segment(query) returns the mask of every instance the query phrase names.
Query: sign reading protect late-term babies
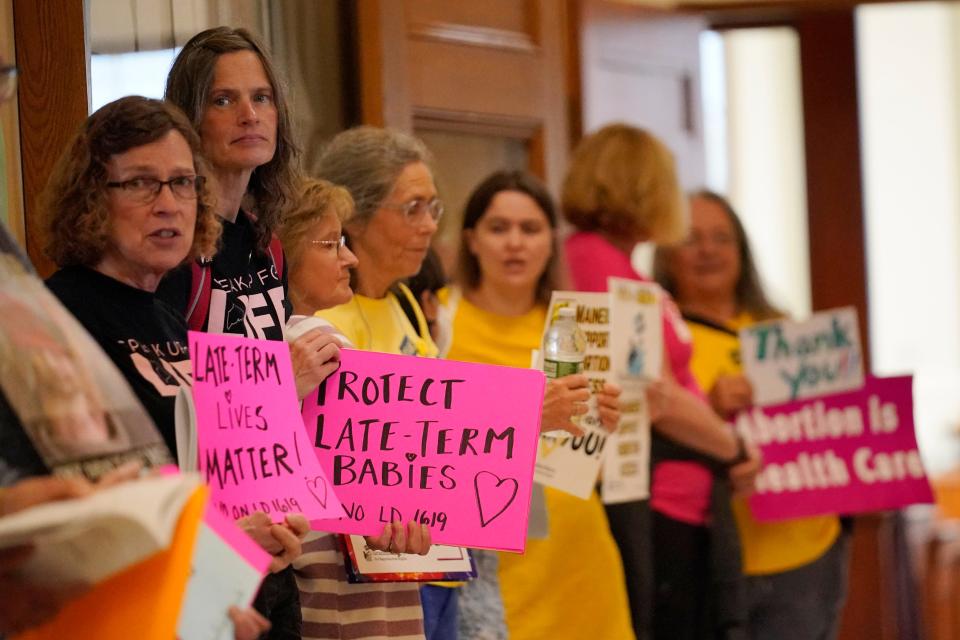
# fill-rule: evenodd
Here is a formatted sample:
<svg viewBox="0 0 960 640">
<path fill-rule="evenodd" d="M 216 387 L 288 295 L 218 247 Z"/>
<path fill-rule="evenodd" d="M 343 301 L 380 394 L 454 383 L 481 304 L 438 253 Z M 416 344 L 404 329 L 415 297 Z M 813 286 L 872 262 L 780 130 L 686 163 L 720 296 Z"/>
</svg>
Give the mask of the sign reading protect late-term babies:
<svg viewBox="0 0 960 640">
<path fill-rule="evenodd" d="M 352 534 L 377 535 L 388 521 L 416 521 L 429 526 L 434 543 L 515 551 L 524 550 L 529 506 L 545 379 L 540 371 L 360 351 L 343 349 L 341 367 L 304 400 L 303 419 L 315 452 L 343 505 L 343 519 L 312 521 L 314 529 Z"/>
<path fill-rule="evenodd" d="M 863 359 L 858 327 L 856 310 L 851 307 L 817 313 L 804 322 L 781 320 L 759 323 L 742 329 L 740 333 L 741 353 L 745 373 L 753 385 L 753 400 L 756 405 L 763 406 L 858 389 L 864 385 Z"/>
<path fill-rule="evenodd" d="M 751 510 L 759 521 L 779 520 L 822 514 L 847 514 L 897 508 L 910 504 L 932 502 L 932 495 L 917 447 L 914 430 L 911 376 L 887 378 L 870 378 L 861 390 L 809 400 L 746 410 L 736 417 L 736 428 L 763 450 L 764 466 L 757 478 L 756 491 L 750 498 Z"/>
<path fill-rule="evenodd" d="M 284 342 L 256 340 L 230 335 L 189 332 L 189 341 L 194 380 L 192 390 L 196 410 L 198 465 L 211 491 L 211 503 L 226 517 L 237 519 L 258 511 L 266 512 L 275 522 L 281 522 L 287 513 L 303 513 L 307 518 L 338 517 L 342 508 L 314 454 L 300 417 L 288 345 Z"/>
</svg>

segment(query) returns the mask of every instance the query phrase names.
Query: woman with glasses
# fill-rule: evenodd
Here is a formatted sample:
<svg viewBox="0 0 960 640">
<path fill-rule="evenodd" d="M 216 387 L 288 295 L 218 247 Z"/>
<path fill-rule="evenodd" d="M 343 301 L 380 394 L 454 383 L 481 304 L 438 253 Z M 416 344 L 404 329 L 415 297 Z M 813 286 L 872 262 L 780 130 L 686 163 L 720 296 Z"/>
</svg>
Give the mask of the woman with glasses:
<svg viewBox="0 0 960 640">
<path fill-rule="evenodd" d="M 767 301 L 744 228 L 729 201 L 713 192 L 701 191 L 691 197 L 691 232 L 686 241 L 677 247 L 658 249 L 655 262 L 656 280 L 675 298 L 694 336 L 691 369 L 717 413 L 729 419 L 752 405 L 752 387 L 741 371 L 738 329 L 756 322 L 784 317 L 783 313 Z M 744 636 L 754 640 L 802 638 L 832 639 L 837 636 L 846 589 L 848 550 L 839 519 L 834 514 L 775 522 L 759 522 L 754 518 L 747 502 L 739 499 L 732 504 L 741 540 L 746 587 L 747 622 Z"/>
<path fill-rule="evenodd" d="M 348 190 L 356 205 L 355 213 L 345 224 L 350 246 L 358 261 L 353 273 L 353 298 L 332 308 L 318 311 L 317 315 L 331 323 L 358 349 L 389 353 L 436 357 L 438 352 L 420 305 L 403 281 L 420 271 L 443 210 L 428 163 L 432 159 L 422 142 L 403 132 L 366 126 L 348 130 L 334 137 L 322 155 L 316 168 L 319 176 Z M 427 585 L 423 589 L 423 610 L 416 583 L 398 583 L 383 590 L 382 602 L 388 614 L 384 636 L 418 636 L 425 631 L 427 638 L 456 638 L 456 589 Z M 399 303 L 400 296 L 405 298 L 415 313 L 416 322 L 409 321 Z M 410 522 L 405 531 L 408 539 L 419 525 Z"/>
<path fill-rule="evenodd" d="M 186 119 L 174 106 L 138 97 L 126 97 L 105 106 L 92 115 L 61 158 L 47 188 L 42 217 L 46 235 L 46 251 L 60 268 L 46 283 L 98 341 L 130 383 L 172 451 L 177 451 L 174 430 L 174 399 L 181 384 L 190 382 L 190 365 L 183 318 L 155 293 L 163 275 L 192 257 L 213 250 L 221 231 L 202 177 L 199 141 Z"/>
<path fill-rule="evenodd" d="M 157 286 L 165 273 L 193 257 L 214 251 L 220 231 L 208 191 L 200 174 L 204 169 L 199 140 L 183 113 L 169 104 L 140 97 L 127 97 L 106 105 L 90 116 L 60 159 L 45 192 L 41 218 L 46 237 L 46 251 L 60 268 L 47 282 L 50 289 L 90 333 L 128 381 L 172 451 L 177 451 L 174 429 L 174 402 L 180 386 L 191 381 L 186 329 L 181 315 L 156 295 Z M 231 611 L 238 638 L 254 639 L 268 627 L 267 621 L 253 611 Z M 292 534 L 277 527 L 277 533 L 292 538 Z"/>
<path fill-rule="evenodd" d="M 358 260 L 345 243 L 342 226 L 353 214 L 353 201 L 347 190 L 323 180 L 305 179 L 300 189 L 296 206 L 286 213 L 279 234 L 289 258 L 290 294 L 294 313 L 287 326 L 288 340 L 317 328 L 334 335 L 346 346 L 351 346 L 347 337 L 315 313 L 347 302 L 351 300 L 350 275 Z M 303 635 L 309 639 L 352 637 L 360 640 L 395 636 L 402 628 L 403 618 L 392 604 L 393 597 L 409 600 L 409 587 L 380 583 L 352 584 L 348 582 L 343 555 L 337 535 L 321 532 L 311 532 L 304 541 L 304 554 L 293 563 L 297 576 L 304 622 Z M 429 532 L 418 525 L 414 530 L 398 522 L 386 524 L 380 536 L 366 538 L 367 545 L 374 549 L 425 554 L 430 548 Z M 418 620 L 406 623 L 408 627 L 422 628 Z"/>
<path fill-rule="evenodd" d="M 282 340 L 291 305 L 287 296 L 287 271 L 281 243 L 273 236 L 284 208 L 291 205 L 298 176 L 297 160 L 299 152 L 295 144 L 284 89 L 267 49 L 245 29 L 219 27 L 200 32 L 187 42 L 172 65 L 164 97 L 184 111 L 200 137 L 205 158 L 210 166 L 217 213 L 224 231 L 216 253 L 203 253 L 203 259 L 169 274 L 157 292 L 185 317 L 191 329 L 271 340 Z M 339 346 L 333 337 L 318 330 L 306 334 L 289 343 L 298 394 L 302 399 L 338 366 Z M 292 569 L 266 579 L 254 605 L 272 620 L 271 638 L 299 638 L 301 625 L 298 591 Z M 302 537 L 308 528 L 290 525 L 290 532 Z M 300 553 L 299 540 L 289 551 L 294 557 Z"/>
</svg>

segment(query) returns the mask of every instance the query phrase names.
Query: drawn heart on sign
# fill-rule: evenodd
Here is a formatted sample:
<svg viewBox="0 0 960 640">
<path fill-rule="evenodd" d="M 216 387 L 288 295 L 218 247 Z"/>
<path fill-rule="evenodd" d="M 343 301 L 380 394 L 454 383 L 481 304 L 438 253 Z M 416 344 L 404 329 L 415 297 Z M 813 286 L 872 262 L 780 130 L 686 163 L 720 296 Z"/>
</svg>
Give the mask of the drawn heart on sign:
<svg viewBox="0 0 960 640">
<path fill-rule="evenodd" d="M 322 476 L 317 476 L 312 479 L 307 479 L 306 484 L 308 489 L 321 506 L 325 509 L 327 508 L 327 499 L 328 495 L 327 484 L 325 480 Z"/>
<path fill-rule="evenodd" d="M 519 487 L 517 480 L 512 478 L 501 478 L 495 474 L 487 471 L 478 472 L 474 479 L 475 490 L 481 527 L 485 527 L 502 514 L 512 503 L 516 497 Z"/>
<path fill-rule="evenodd" d="M 224 395 L 228 403 L 232 403 L 232 390 L 229 389 L 224 392 Z"/>
<path fill-rule="evenodd" d="M 567 437 L 541 436 L 540 443 L 541 457 L 547 457 L 555 450 L 565 444 L 569 438 Z"/>
<path fill-rule="evenodd" d="M 405 456 L 408 461 L 408 462 L 412 462 L 416 459 L 417 455 L 418 454 L 412 453 L 406 453 Z"/>
</svg>

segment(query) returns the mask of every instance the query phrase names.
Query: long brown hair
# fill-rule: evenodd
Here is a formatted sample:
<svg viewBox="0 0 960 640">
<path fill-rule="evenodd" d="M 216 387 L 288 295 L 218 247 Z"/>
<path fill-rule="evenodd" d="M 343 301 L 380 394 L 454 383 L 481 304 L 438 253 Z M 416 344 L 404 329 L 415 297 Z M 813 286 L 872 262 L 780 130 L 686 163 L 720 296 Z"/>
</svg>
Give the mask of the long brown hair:
<svg viewBox="0 0 960 640">
<path fill-rule="evenodd" d="M 785 313 L 770 303 L 764 291 L 745 229 L 739 217 L 728 200 L 717 193 L 703 189 L 690 194 L 690 199 L 702 199 L 718 205 L 726 214 L 734 230 L 740 261 L 740 271 L 735 287 L 735 299 L 738 311 L 749 313 L 753 320 L 765 320 L 783 317 Z M 675 298 L 677 298 L 677 288 L 672 269 L 672 261 L 675 248 L 667 247 L 658 247 L 654 258 L 654 276 L 657 282 Z"/>
<path fill-rule="evenodd" d="M 482 275 L 478 259 L 468 248 L 464 231 L 475 228 L 476 224 L 485 214 L 497 194 L 506 191 L 517 191 L 525 194 L 534 200 L 547 218 L 553 236 L 551 244 L 551 254 L 544 271 L 538 280 L 536 292 L 536 301 L 541 304 L 548 304 L 553 290 L 557 288 L 558 276 L 558 250 L 556 238 L 557 216 L 554 204 L 545 187 L 533 175 L 520 171 L 498 171 L 487 177 L 473 190 L 465 206 L 462 223 L 458 262 L 458 277 L 462 285 L 467 289 L 474 289 L 480 285 Z"/>
<path fill-rule="evenodd" d="M 217 60 L 223 54 L 241 51 L 250 51 L 257 55 L 272 88 L 277 112 L 276 150 L 273 157 L 268 163 L 256 168 L 251 176 L 247 192 L 253 201 L 252 212 L 256 218 L 257 246 L 265 251 L 278 224 L 283 210 L 293 201 L 298 178 L 299 168 L 297 163 L 300 151 L 293 139 L 292 127 L 284 88 L 266 47 L 246 29 L 221 26 L 198 33 L 189 40 L 178 55 L 167 78 L 165 98 L 182 109 L 198 132 L 207 106 Z"/>
</svg>

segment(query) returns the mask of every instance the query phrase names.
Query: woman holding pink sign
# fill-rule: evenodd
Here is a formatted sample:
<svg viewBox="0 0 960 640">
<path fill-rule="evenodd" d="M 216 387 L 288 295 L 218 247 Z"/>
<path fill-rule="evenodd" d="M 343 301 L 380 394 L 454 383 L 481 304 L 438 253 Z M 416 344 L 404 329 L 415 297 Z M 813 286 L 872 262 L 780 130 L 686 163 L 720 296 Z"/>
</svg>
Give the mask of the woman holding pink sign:
<svg viewBox="0 0 960 640">
<path fill-rule="evenodd" d="M 689 332 L 671 298 L 663 301 L 664 365 L 660 381 L 648 385 L 648 405 L 653 429 L 652 446 L 651 499 L 607 506 L 607 513 L 622 553 L 637 636 L 652 632 L 654 638 L 687 639 L 722 636 L 742 624 L 741 582 L 736 533 L 729 507 L 729 483 L 749 489 L 759 467 L 759 453 L 740 438 L 711 410 L 689 369 L 691 348 Z M 563 214 L 577 230 L 564 244 L 575 289 L 606 292 L 609 276 L 649 281 L 632 266 L 631 255 L 638 242 L 672 243 L 683 239 L 685 232 L 684 202 L 670 151 L 650 133 L 622 123 L 607 126 L 584 138 L 575 150 L 563 190 Z"/>
<path fill-rule="evenodd" d="M 354 215 L 342 225 L 349 238 L 349 249 L 358 259 L 351 282 L 353 295 L 333 302 L 336 306 L 317 310 L 317 316 L 335 326 L 348 342 L 359 349 L 436 358 L 438 350 L 432 339 L 427 321 L 416 299 L 402 281 L 419 272 L 443 211 L 430 168 L 431 156 L 422 142 L 407 133 L 365 126 L 342 132 L 333 138 L 319 160 L 316 170 L 320 177 L 346 189 L 356 204 Z M 427 638 L 448 638 L 455 627 L 457 589 L 450 585 L 426 585 L 418 591 L 416 583 L 391 583 L 381 587 L 383 623 L 391 636 L 425 633 Z M 406 528 L 407 541 L 417 538 L 429 548 L 429 529 L 411 521 Z M 408 320 L 399 302 L 403 297 L 415 313 L 415 323 Z M 388 550 L 403 551 L 402 547 L 391 546 Z"/>
<path fill-rule="evenodd" d="M 274 234 L 284 208 L 291 203 L 299 174 L 299 150 L 295 142 L 285 90 L 268 50 L 254 35 L 244 29 L 217 27 L 195 34 L 178 53 L 167 79 L 165 99 L 182 109 L 199 135 L 216 199 L 216 214 L 223 230 L 218 249 L 169 272 L 158 288 L 158 295 L 184 316 L 190 329 L 212 333 L 235 334 L 255 339 L 282 340 L 289 313 L 287 274 L 283 249 Z M 298 394 L 302 398 L 338 367 L 339 347 L 334 337 L 316 330 L 291 341 L 290 349 Z M 300 638 L 301 622 L 298 589 L 291 569 L 268 575 L 255 603 L 273 622 L 271 638 Z M 300 554 L 300 540 L 307 532 L 306 520 L 298 514 L 285 520 L 294 536 L 288 554 L 295 557 Z"/>
<path fill-rule="evenodd" d="M 343 226 L 354 213 L 354 203 L 348 191 L 325 180 L 305 179 L 300 186 L 296 205 L 286 213 L 279 234 L 289 260 L 290 294 L 294 313 L 287 326 L 288 340 L 318 328 L 338 338 L 347 347 L 351 341 L 329 322 L 314 314 L 348 302 L 354 297 L 350 285 L 351 272 L 357 265 L 358 259 L 344 241 Z M 419 615 L 410 614 L 417 591 L 414 585 L 383 583 L 354 584 L 348 583 L 339 535 L 312 531 L 304 541 L 304 554 L 294 562 L 300 593 L 304 621 L 303 638 L 340 638 L 347 633 L 358 639 L 384 637 L 398 631 L 423 633 Z M 366 543 L 372 548 L 399 552 L 425 554 L 431 546 L 429 529 L 412 522 L 405 527 L 400 522 L 388 523 L 379 538 L 369 538 Z"/>
<path fill-rule="evenodd" d="M 655 271 L 658 282 L 675 297 L 693 334 L 692 370 L 719 414 L 728 417 L 752 405 L 752 389 L 740 368 L 738 330 L 754 322 L 782 317 L 783 313 L 771 305 L 763 291 L 743 225 L 727 200 L 717 194 L 701 191 L 691 197 L 691 232 L 683 245 L 656 253 Z M 742 545 L 744 571 L 747 577 L 747 631 L 749 638 L 814 638 L 826 640 L 836 637 L 846 588 L 847 547 L 837 516 L 819 516 L 765 524 L 754 519 L 745 500 L 736 500 L 733 505 Z"/>
<path fill-rule="evenodd" d="M 608 527 L 603 508 L 596 493 L 586 500 L 546 487 L 545 492 L 548 534 L 545 538 L 529 537 L 524 555 L 477 552 L 478 579 L 465 587 L 461 599 L 460 639 L 464 640 L 499 640 L 504 638 L 527 639 L 633 638 L 620 557 Z M 453 340 L 448 355 L 451 359 L 517 367 L 530 367 L 531 352 L 539 346 L 550 296 L 557 283 L 556 210 L 546 189 L 529 174 L 505 171 L 492 174 L 475 188 L 465 207 L 460 252 L 459 284 L 444 301 L 453 316 Z M 570 417 L 586 412 L 587 378 L 581 374 L 548 381 L 542 419 L 543 430 L 562 428 L 579 434 Z M 597 395 L 604 425 L 618 424 L 617 389 L 609 387 Z M 501 594 L 506 627 L 497 616 L 501 608 Z M 583 607 L 587 593 L 589 605 Z"/>
<path fill-rule="evenodd" d="M 107 104 L 88 118 L 61 157 L 46 189 L 41 217 L 46 239 L 46 250 L 60 268 L 46 284 L 97 341 L 130 384 L 172 451 L 176 451 L 174 428 L 174 401 L 178 388 L 190 380 L 186 327 L 178 313 L 155 294 L 160 278 L 187 259 L 215 249 L 220 230 L 202 174 L 205 166 L 200 154 L 200 142 L 189 122 L 175 106 L 133 95 Z M 270 552 L 276 554 L 274 569 L 289 564 L 288 549 L 300 547 L 295 535 L 284 527 L 252 518 L 247 529 Z M 270 626 L 257 612 L 232 610 L 231 615 L 239 638 L 254 639 Z"/>
</svg>

